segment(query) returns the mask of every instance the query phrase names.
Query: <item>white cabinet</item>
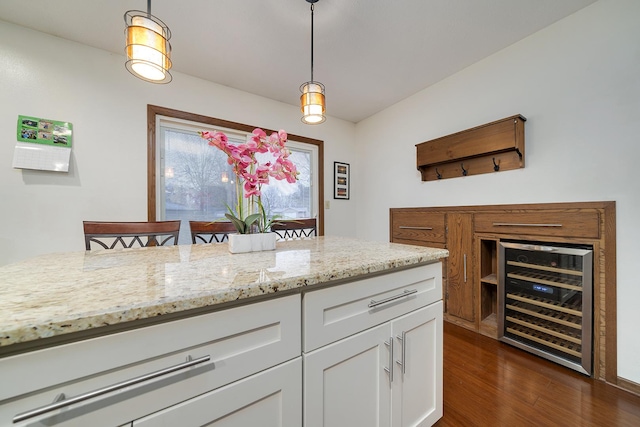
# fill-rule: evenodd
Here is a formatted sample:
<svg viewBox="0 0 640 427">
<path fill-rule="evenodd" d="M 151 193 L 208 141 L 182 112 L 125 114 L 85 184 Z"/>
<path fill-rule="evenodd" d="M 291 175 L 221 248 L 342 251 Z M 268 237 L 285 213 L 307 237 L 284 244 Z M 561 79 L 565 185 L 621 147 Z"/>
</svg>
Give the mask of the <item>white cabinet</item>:
<svg viewBox="0 0 640 427">
<path fill-rule="evenodd" d="M 442 416 L 442 347 L 443 307 L 441 299 L 441 263 L 430 265 L 352 283 L 307 294 L 303 302 L 305 345 L 309 350 L 303 354 L 304 400 L 304 427 L 327 426 L 374 427 L 395 426 L 431 426 Z"/>
<path fill-rule="evenodd" d="M 302 366 L 301 357 L 293 360 L 171 407 L 133 422 L 133 427 L 213 426 L 222 427 L 254 426 L 269 427 L 277 427 L 300 426 L 302 417 L 302 391 L 301 372 Z"/>
<path fill-rule="evenodd" d="M 430 264 L 392 272 L 354 281 L 341 285 L 310 292 L 303 295 L 303 351 L 307 352 L 397 317 L 442 299 L 442 264 L 438 262 Z"/>
<path fill-rule="evenodd" d="M 440 262 L 355 278 L 348 282 L 295 294 L 29 352 L 0 358 L 0 424 L 21 427 L 41 425 L 61 427 L 104 425 L 128 427 L 214 425 L 218 427 L 259 426 L 263 427 L 334 426 L 364 427 L 389 426 L 425 426 L 433 424 L 442 414 L 442 268 Z M 52 407 L 52 403 L 58 394 L 64 394 L 62 401 Z"/>
<path fill-rule="evenodd" d="M 443 350 L 443 305 L 440 301 L 429 306 L 402 317 L 392 322 L 392 335 L 395 341 L 394 350 L 394 375 L 392 383 L 392 426 L 396 427 L 417 426 L 430 426 L 442 417 L 443 412 L 442 390 Z"/>
<path fill-rule="evenodd" d="M 390 330 L 388 325 L 382 325 L 365 331 L 319 349 L 303 356 L 304 370 L 304 427 L 324 426 L 377 427 L 389 426 L 390 417 L 390 380 L 383 367 L 389 366 L 389 348 L 384 344 L 390 340 Z"/>
<path fill-rule="evenodd" d="M 121 425 L 212 391 L 290 360 L 300 357 L 300 295 L 284 297 L 77 342 L 0 359 L 0 372 L 2 376 L 0 387 L 0 425 L 28 426 L 33 425 L 70 426 L 107 425 Z M 13 423 L 14 418 L 51 404 L 59 393 L 64 393 L 66 402 L 74 398 L 105 389 L 109 391 Z M 132 384 L 129 381 L 186 364 L 183 368 Z M 195 362 L 202 361 L 190 367 L 189 357 Z M 181 425 L 191 425 L 186 419 Z"/>
<path fill-rule="evenodd" d="M 349 337 L 304 355 L 305 400 L 304 417 L 304 427 L 327 426 L 374 427 L 395 426 L 429 426 L 435 423 L 442 415 L 442 302 L 438 302 L 394 320 Z"/>
</svg>

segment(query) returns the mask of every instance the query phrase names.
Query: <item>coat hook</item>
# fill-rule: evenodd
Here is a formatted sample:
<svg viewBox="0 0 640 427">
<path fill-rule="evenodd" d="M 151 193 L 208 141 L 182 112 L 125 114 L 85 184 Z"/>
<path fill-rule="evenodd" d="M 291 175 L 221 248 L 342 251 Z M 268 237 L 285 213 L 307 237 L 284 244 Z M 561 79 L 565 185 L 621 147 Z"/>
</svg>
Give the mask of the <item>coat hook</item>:
<svg viewBox="0 0 640 427">
<path fill-rule="evenodd" d="M 519 149 L 517 147 L 515 150 L 521 160 L 522 160 L 523 156 L 523 155 Z"/>
<path fill-rule="evenodd" d="M 463 176 L 467 176 L 468 172 L 469 171 L 464 168 L 464 164 L 462 163 L 461 163 L 461 167 Z"/>
<path fill-rule="evenodd" d="M 442 179 L 442 175 L 441 174 L 438 170 L 438 168 L 435 168 L 436 176 L 437 174 L 437 179 Z"/>
<path fill-rule="evenodd" d="M 494 167 L 494 171 L 499 171 L 500 167 L 499 164 L 496 163 L 495 158 L 494 156 L 493 159 L 492 157 Z"/>
</svg>

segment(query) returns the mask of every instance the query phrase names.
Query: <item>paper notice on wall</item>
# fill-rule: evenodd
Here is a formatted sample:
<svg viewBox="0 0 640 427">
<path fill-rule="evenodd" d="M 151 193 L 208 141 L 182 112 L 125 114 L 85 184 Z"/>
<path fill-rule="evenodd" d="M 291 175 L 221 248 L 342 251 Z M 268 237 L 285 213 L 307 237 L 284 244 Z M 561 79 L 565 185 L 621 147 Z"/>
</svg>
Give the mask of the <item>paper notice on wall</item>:
<svg viewBox="0 0 640 427">
<path fill-rule="evenodd" d="M 14 153 L 13 167 L 16 168 L 68 172 L 72 141 L 72 123 L 62 122 L 19 115 L 17 129 L 17 141 Z"/>
<path fill-rule="evenodd" d="M 25 143 L 17 142 L 14 153 L 13 164 L 14 168 L 68 172 L 69 166 L 69 162 L 71 150 L 67 148 L 43 145 L 39 144 Z"/>
</svg>

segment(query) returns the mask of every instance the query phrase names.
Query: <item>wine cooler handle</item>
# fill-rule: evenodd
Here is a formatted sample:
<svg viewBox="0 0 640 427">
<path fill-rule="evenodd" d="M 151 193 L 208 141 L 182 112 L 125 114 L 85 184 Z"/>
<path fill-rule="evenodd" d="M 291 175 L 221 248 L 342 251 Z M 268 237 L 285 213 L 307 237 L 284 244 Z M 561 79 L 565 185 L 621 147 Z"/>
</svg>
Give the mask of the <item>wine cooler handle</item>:
<svg viewBox="0 0 640 427">
<path fill-rule="evenodd" d="M 189 355 L 186 362 L 166 368 L 124 381 L 73 397 L 66 399 L 63 393 L 58 395 L 53 403 L 42 407 L 18 414 L 13 419 L 13 423 L 15 423 L 58 409 L 77 403 L 114 391 L 119 390 L 137 384 L 184 369 L 206 362 L 210 360 L 210 354 L 193 360 Z"/>
</svg>

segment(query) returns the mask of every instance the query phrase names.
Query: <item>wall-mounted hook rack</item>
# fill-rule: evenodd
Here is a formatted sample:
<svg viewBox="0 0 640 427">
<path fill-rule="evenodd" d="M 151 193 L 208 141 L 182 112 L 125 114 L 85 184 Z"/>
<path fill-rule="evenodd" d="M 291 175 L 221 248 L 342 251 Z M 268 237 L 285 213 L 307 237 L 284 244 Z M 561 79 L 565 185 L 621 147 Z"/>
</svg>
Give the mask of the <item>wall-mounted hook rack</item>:
<svg viewBox="0 0 640 427">
<path fill-rule="evenodd" d="M 512 170 L 525 167 L 524 123 L 527 119 L 520 115 L 516 115 L 459 132 L 420 143 L 416 145 L 416 164 L 423 181 L 437 180 Z"/>
</svg>

